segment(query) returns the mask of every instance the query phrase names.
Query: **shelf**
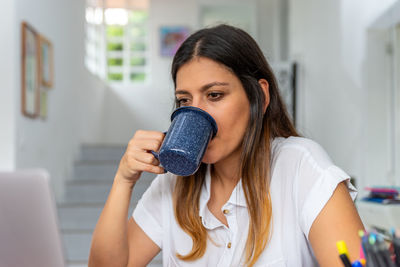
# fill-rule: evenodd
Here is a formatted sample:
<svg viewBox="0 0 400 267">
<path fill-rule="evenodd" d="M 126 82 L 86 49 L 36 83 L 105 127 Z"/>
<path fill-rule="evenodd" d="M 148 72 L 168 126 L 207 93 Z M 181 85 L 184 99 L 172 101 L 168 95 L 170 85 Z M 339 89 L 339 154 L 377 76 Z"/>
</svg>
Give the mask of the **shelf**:
<svg viewBox="0 0 400 267">
<path fill-rule="evenodd" d="M 355 203 L 358 210 L 360 216 L 366 228 L 373 227 L 377 227 L 383 229 L 389 230 L 394 227 L 395 228 L 400 228 L 400 204 L 383 204 L 365 201 L 358 201 Z"/>
</svg>

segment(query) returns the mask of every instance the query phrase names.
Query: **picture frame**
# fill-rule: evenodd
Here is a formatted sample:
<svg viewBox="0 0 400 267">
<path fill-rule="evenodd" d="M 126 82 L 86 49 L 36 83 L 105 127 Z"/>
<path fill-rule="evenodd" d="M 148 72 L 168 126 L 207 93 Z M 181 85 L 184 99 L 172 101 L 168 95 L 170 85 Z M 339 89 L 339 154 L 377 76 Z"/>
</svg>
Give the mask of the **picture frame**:
<svg viewBox="0 0 400 267">
<path fill-rule="evenodd" d="M 54 74 L 53 53 L 53 48 L 52 44 L 47 38 L 42 35 L 41 34 L 39 40 L 40 58 L 40 79 L 41 85 L 45 86 L 45 87 L 49 88 L 53 87 Z"/>
<path fill-rule="evenodd" d="M 46 120 L 47 119 L 48 111 L 48 105 L 47 101 L 48 97 L 48 90 L 42 89 L 40 91 L 40 117 L 42 120 Z"/>
<path fill-rule="evenodd" d="M 160 50 L 161 56 L 172 57 L 174 56 L 178 49 L 185 39 L 189 36 L 190 32 L 190 31 L 189 27 L 183 26 L 161 26 L 160 29 L 160 41 L 161 45 Z"/>
<path fill-rule="evenodd" d="M 39 106 L 40 98 L 39 53 L 39 35 L 37 31 L 30 25 L 26 22 L 22 22 L 21 28 L 22 34 L 22 39 L 21 54 L 22 58 L 21 71 L 21 100 L 22 114 L 28 117 L 32 118 L 36 118 L 39 114 L 40 107 Z"/>
<path fill-rule="evenodd" d="M 297 83 L 298 67 L 298 63 L 293 61 L 282 61 L 272 65 L 272 68 L 276 77 L 282 99 L 286 107 L 289 114 L 288 114 L 292 121 L 295 126 L 297 126 L 297 112 L 296 114 L 297 106 Z"/>
</svg>

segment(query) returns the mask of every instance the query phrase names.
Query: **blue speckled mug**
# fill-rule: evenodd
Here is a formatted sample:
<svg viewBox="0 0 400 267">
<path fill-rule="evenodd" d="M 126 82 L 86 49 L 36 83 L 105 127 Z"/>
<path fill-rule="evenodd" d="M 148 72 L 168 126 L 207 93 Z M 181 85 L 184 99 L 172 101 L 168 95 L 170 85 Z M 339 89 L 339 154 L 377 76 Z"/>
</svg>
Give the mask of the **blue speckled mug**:
<svg viewBox="0 0 400 267">
<path fill-rule="evenodd" d="M 188 176 L 194 174 L 199 167 L 209 142 L 217 133 L 217 125 L 214 119 L 207 112 L 195 107 L 187 106 L 176 109 L 171 116 L 171 124 L 158 153 L 152 152 L 159 160 L 163 168 L 167 171 L 180 176 Z"/>
</svg>

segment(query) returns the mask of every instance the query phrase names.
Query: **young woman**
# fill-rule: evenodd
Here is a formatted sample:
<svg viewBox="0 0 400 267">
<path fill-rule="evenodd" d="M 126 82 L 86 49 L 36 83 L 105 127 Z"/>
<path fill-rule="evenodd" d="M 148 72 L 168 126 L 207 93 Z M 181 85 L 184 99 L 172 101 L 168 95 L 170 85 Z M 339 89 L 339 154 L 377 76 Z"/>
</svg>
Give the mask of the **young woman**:
<svg viewBox="0 0 400 267">
<path fill-rule="evenodd" d="M 163 133 L 152 131 L 138 131 L 131 140 L 121 161 L 110 194 L 95 230 L 93 237 L 89 266 L 146 266 L 162 249 L 164 266 L 330 266 L 342 266 L 336 248 L 337 240 L 346 240 L 351 260 L 357 259 L 360 243 L 358 232 L 363 226 L 353 203 L 356 193 L 349 181 L 349 176 L 333 164 L 329 157 L 319 145 L 308 139 L 299 137 L 289 118 L 278 91 L 277 83 L 272 71 L 257 44 L 247 33 L 235 27 L 221 25 L 213 28 L 203 29 L 190 36 L 182 45 L 174 57 L 172 71 L 177 106 L 194 106 L 209 112 L 217 122 L 218 132 L 214 139 L 210 142 L 199 170 L 192 176 L 180 177 L 164 172 L 159 163 L 149 151 L 159 149 L 164 137 Z M 142 197 L 130 219 L 126 220 L 132 190 L 143 171 L 159 174 Z"/>
</svg>

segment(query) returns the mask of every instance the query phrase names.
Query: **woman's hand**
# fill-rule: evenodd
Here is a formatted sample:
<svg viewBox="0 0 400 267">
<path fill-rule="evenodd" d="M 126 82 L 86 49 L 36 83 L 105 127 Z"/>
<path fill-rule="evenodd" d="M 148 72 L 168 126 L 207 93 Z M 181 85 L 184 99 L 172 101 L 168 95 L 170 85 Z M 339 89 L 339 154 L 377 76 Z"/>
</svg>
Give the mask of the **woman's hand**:
<svg viewBox="0 0 400 267">
<path fill-rule="evenodd" d="M 143 266 L 147 264 L 138 265 L 137 263 L 144 262 L 148 262 L 159 252 L 159 248 L 145 234 L 140 232 L 140 227 L 130 222 L 129 225 L 134 226 L 133 230 L 137 232 L 128 235 L 128 225 L 126 220 L 129 208 L 133 187 L 143 171 L 160 174 L 164 172 L 163 168 L 159 166 L 159 162 L 150 152 L 149 150 L 158 151 L 164 138 L 164 134 L 160 132 L 150 131 L 137 131 L 134 136 L 130 141 L 124 154 L 121 160 L 109 195 L 107 201 L 101 214 L 92 237 L 92 245 L 89 260 L 89 266 L 127 266 L 129 261 L 135 261 L 132 266 Z M 129 254 L 129 244 L 128 237 L 140 243 L 141 249 L 145 248 L 147 253 L 137 254 L 134 251 L 132 255 Z M 134 253 L 135 259 L 130 259 Z M 144 235 L 147 239 L 143 240 Z"/>
<path fill-rule="evenodd" d="M 134 185 L 139 178 L 142 172 L 144 171 L 157 174 L 161 174 L 165 172 L 163 168 L 159 166 L 159 162 L 150 151 L 158 151 L 161 145 L 165 135 L 161 132 L 153 131 L 148 131 L 138 130 L 128 144 L 127 148 L 120 162 L 116 177 L 117 180 L 127 182 Z"/>
</svg>

